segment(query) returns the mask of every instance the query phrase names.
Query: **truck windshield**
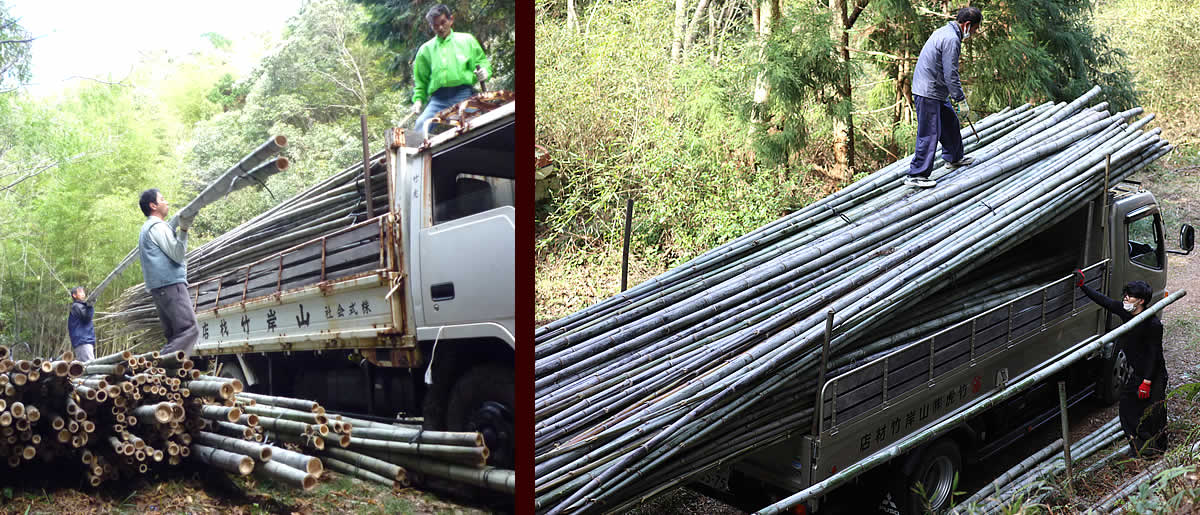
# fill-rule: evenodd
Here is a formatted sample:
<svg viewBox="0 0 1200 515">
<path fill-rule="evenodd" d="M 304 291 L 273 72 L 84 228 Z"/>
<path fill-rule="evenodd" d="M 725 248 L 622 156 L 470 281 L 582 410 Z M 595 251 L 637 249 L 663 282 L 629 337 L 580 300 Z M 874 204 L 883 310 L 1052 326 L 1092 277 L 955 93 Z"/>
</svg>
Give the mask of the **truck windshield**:
<svg viewBox="0 0 1200 515">
<path fill-rule="evenodd" d="M 1131 262 L 1154 269 L 1161 269 L 1163 264 L 1164 248 L 1160 216 L 1156 213 L 1152 215 L 1147 215 L 1127 222 L 1127 228 L 1129 255 Z"/>
</svg>

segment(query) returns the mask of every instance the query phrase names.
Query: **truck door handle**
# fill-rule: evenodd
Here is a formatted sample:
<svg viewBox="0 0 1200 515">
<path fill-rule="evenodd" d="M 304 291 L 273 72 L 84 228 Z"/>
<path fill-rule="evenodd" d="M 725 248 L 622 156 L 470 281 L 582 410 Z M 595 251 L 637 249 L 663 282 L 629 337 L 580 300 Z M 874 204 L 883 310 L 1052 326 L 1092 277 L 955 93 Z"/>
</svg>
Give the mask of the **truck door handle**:
<svg viewBox="0 0 1200 515">
<path fill-rule="evenodd" d="M 454 286 L 452 282 L 443 283 L 432 285 L 430 289 L 431 295 L 433 301 L 440 301 L 451 300 L 455 297 Z"/>
</svg>

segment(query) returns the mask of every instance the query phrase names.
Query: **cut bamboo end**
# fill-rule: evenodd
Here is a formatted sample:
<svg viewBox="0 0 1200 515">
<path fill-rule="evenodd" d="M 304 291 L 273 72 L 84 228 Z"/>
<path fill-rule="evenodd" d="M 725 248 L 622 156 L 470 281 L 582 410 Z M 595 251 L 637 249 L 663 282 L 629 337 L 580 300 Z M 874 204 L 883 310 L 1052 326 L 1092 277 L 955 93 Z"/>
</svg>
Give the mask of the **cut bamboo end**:
<svg viewBox="0 0 1200 515">
<path fill-rule="evenodd" d="M 32 365 L 30 361 L 26 360 L 18 360 L 16 363 L 16 368 L 22 373 L 26 373 L 26 374 L 32 370 Z"/>
<path fill-rule="evenodd" d="M 309 474 L 304 477 L 302 484 L 302 488 L 306 491 L 311 489 L 316 486 L 317 481 L 317 477 L 311 474 Z"/>
<path fill-rule="evenodd" d="M 107 391 L 103 390 L 95 390 L 88 393 L 89 400 L 94 400 L 99 403 L 103 403 L 107 401 L 109 397 Z"/>
<path fill-rule="evenodd" d="M 55 368 L 54 362 L 48 361 L 41 361 L 39 368 L 42 374 L 49 374 L 54 372 Z"/>
<path fill-rule="evenodd" d="M 29 406 L 26 411 L 26 419 L 31 423 L 37 422 L 40 418 L 40 411 L 34 406 Z"/>
<path fill-rule="evenodd" d="M 144 463 L 142 463 L 138 465 L 138 472 L 144 474 L 148 471 L 148 465 Z"/>
<path fill-rule="evenodd" d="M 37 451 L 35 447 L 31 445 L 27 445 L 22 449 L 21 456 L 25 461 L 31 460 L 37 455 Z"/>
<path fill-rule="evenodd" d="M 242 410 L 236 406 L 229 409 L 227 417 L 229 422 L 237 422 L 240 418 L 242 414 Z"/>
<path fill-rule="evenodd" d="M 19 419 L 25 417 L 25 408 L 23 402 L 14 402 L 10 407 L 10 411 L 12 414 L 12 416 Z"/>
<path fill-rule="evenodd" d="M 61 361 L 57 361 L 53 363 L 53 372 L 55 376 L 60 377 L 64 377 L 69 374 L 70 366 L 69 362 Z"/>
<path fill-rule="evenodd" d="M 84 420 L 82 426 L 85 433 L 93 433 L 96 428 L 95 424 L 89 420 Z"/>
<path fill-rule="evenodd" d="M 96 475 L 89 475 L 89 484 L 93 487 L 97 487 L 103 482 L 102 478 Z"/>
<path fill-rule="evenodd" d="M 161 462 L 164 458 L 164 454 L 162 450 L 155 449 L 152 455 L 152 457 L 153 461 L 157 462 Z"/>
<path fill-rule="evenodd" d="M 184 457 L 186 457 L 190 456 L 191 452 L 190 447 L 184 446 L 180 446 L 179 449 L 179 456 Z"/>
<path fill-rule="evenodd" d="M 28 377 L 26 373 L 14 373 L 11 377 L 11 383 L 17 386 L 22 386 L 26 384 L 28 380 Z"/>
</svg>

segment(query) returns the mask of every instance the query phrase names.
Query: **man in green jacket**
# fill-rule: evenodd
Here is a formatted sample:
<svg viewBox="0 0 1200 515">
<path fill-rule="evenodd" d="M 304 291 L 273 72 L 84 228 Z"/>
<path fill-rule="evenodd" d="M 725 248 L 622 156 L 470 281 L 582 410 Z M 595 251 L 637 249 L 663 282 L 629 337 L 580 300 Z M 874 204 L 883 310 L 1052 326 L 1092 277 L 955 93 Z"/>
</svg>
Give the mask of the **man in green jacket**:
<svg viewBox="0 0 1200 515">
<path fill-rule="evenodd" d="M 477 40 L 470 34 L 451 31 L 454 19 L 447 5 L 439 4 L 430 9 L 425 17 L 436 35 L 420 47 L 413 64 L 414 92 L 412 97 L 414 114 L 421 113 L 413 128 L 423 133 L 425 122 L 442 110 L 469 98 L 473 93 L 473 84 L 489 79 L 491 72 L 490 64 Z"/>
</svg>

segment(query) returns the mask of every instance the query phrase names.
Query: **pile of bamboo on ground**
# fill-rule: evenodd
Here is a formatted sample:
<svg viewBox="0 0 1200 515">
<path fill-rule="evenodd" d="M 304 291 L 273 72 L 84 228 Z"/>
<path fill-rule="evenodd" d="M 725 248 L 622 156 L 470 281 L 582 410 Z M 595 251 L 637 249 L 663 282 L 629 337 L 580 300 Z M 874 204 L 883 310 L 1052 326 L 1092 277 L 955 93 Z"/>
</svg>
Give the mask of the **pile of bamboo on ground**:
<svg viewBox="0 0 1200 515">
<path fill-rule="evenodd" d="M 632 289 L 538 329 L 535 342 L 535 495 L 539 513 L 619 510 L 681 484 L 712 467 L 809 430 L 827 311 L 835 310 L 831 358 L 835 365 L 890 348 L 886 343 L 871 347 L 874 337 L 900 325 L 896 318 L 973 272 L 1099 197 L 1103 189 L 1145 166 L 1172 149 L 1156 130 L 1143 131 L 1152 115 L 1130 123 L 1141 108 L 1110 114 L 1105 103 L 1086 108 L 1100 91 L 1098 87 L 1072 102 L 1006 109 L 975 124 L 976 134 L 964 138 L 973 165 L 953 170 L 935 168 L 936 189 L 918 190 L 901 185 L 912 157 L 905 158 L 828 197 L 732 241 Z M 1074 266 L 1056 272 L 1066 276 Z"/>
<path fill-rule="evenodd" d="M 6 437 L 0 447 L 11 468 L 18 469 L 36 457 L 46 462 L 67 464 L 67 471 L 79 470 L 85 482 L 96 487 L 104 481 L 146 473 L 178 464 L 191 457 L 220 469 L 249 472 L 254 464 L 206 445 L 204 428 L 214 419 L 240 420 L 240 408 L 227 406 L 239 386 L 203 376 L 181 352 L 159 357 L 157 351 L 135 356 L 127 351 L 84 363 L 73 360 L 69 352 L 62 361 L 13 361 L 8 358 L 8 349 L 0 346 L 0 381 L 4 382 L 0 425 Z M 267 467 L 264 474 L 279 479 L 293 479 L 284 472 Z M 311 487 L 316 479 L 296 480 L 297 486 Z"/>
<path fill-rule="evenodd" d="M 388 212 L 388 194 L 386 169 L 381 152 L 371 157 L 371 189 L 373 196 L 373 213 L 368 217 L 362 160 L 188 253 L 188 283 L 194 285 L 217 278 L 303 243 L 346 228 Z M 152 300 L 143 285 L 139 284 L 126 290 L 114 304 L 112 314 L 101 318 L 109 334 L 118 335 L 146 331 L 146 338 L 153 338 L 161 329 Z M 338 263 L 329 263 L 335 269 Z"/>
<path fill-rule="evenodd" d="M 262 441 L 264 436 L 274 441 L 291 443 L 314 452 L 325 466 L 333 470 L 390 486 L 407 486 L 410 482 L 409 472 L 512 494 L 515 490 L 514 471 L 485 466 L 489 452 L 480 433 L 427 431 L 416 425 L 379 423 L 338 415 L 327 415 L 324 409 L 314 401 L 241 392 L 234 395 L 234 405 L 243 413 L 237 421 L 217 422 L 214 429 L 227 437 L 252 441 Z"/>
<path fill-rule="evenodd" d="M 1011 468 L 952 509 L 952 513 L 993 513 L 1002 512 L 1006 506 L 1020 500 L 1036 503 L 1044 499 L 1054 491 L 1050 482 L 1067 468 L 1062 449 L 1063 439 L 1058 439 Z M 1072 464 L 1078 463 L 1115 442 L 1125 442 L 1118 418 L 1114 418 L 1093 432 L 1071 445 L 1070 452 Z M 1085 476 L 1098 465 L 1093 464 L 1089 469 L 1082 471 L 1081 476 Z M 1119 448 L 1116 453 L 1096 463 L 1102 463 L 1123 450 Z"/>
</svg>

